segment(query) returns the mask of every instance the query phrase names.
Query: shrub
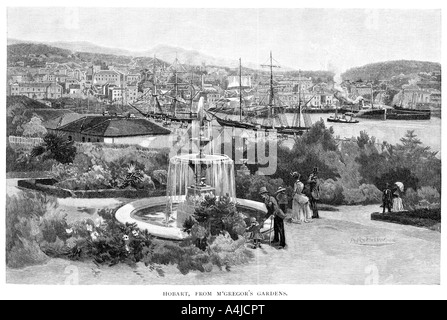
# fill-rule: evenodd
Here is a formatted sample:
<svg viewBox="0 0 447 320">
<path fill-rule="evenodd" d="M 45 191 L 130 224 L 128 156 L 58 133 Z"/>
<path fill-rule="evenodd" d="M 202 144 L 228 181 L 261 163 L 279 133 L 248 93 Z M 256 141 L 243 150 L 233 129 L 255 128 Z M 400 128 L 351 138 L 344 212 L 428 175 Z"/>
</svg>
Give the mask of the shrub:
<svg viewBox="0 0 447 320">
<path fill-rule="evenodd" d="M 245 248 L 245 240 L 242 238 L 235 241 L 228 233 L 224 233 L 214 238 L 213 243 L 204 251 L 193 245 L 191 240 L 186 240 L 180 243 L 172 243 L 166 242 L 156 245 L 151 260 L 153 263 L 165 265 L 177 265 L 177 267 L 182 274 L 187 274 L 191 271 L 210 272 L 216 267 L 220 270 L 230 271 L 232 265 L 233 266 L 248 263 L 254 256 L 252 252 Z"/>
<path fill-rule="evenodd" d="M 202 237 L 197 239 L 206 239 L 213 236 L 217 236 L 225 232 L 229 233 L 231 237 L 235 240 L 240 236 L 244 235 L 246 226 L 243 215 L 237 210 L 236 205 L 230 201 L 229 197 L 222 197 L 218 198 L 213 196 L 206 196 L 199 206 L 195 209 L 194 218 L 200 228 L 197 230 L 191 229 L 194 231 L 200 231 L 199 234 L 204 233 Z"/>
<path fill-rule="evenodd" d="M 434 188 L 430 187 L 423 187 L 416 191 L 410 188 L 406 192 L 403 198 L 403 203 L 405 208 L 409 210 L 416 210 L 425 208 L 428 209 L 432 208 L 434 209 L 440 207 L 441 197 L 440 193 Z"/>
<path fill-rule="evenodd" d="M 357 189 L 343 189 L 343 195 L 345 204 L 351 205 L 360 204 L 364 205 L 371 204 L 376 204 L 381 202 L 382 196 L 382 192 L 373 185 L 369 185 L 363 184 Z"/>
<path fill-rule="evenodd" d="M 43 194 L 27 192 L 11 197 L 7 195 L 6 204 L 6 262 L 8 267 L 15 268 L 21 268 L 46 262 L 48 258 L 40 248 L 39 241 L 42 237 L 42 233 L 40 229 L 40 223 L 41 219 L 45 214 L 49 208 L 52 208 L 55 200 L 46 198 Z"/>
<path fill-rule="evenodd" d="M 320 184 L 320 201 L 325 204 L 338 205 L 340 205 L 344 203 L 344 197 L 343 188 L 340 184 L 335 181 L 331 179 L 329 179 Z"/>
<path fill-rule="evenodd" d="M 68 163 L 72 163 L 76 155 L 76 148 L 74 145 L 74 141 L 70 141 L 61 134 L 48 133 L 43 139 L 43 144 L 35 147 L 32 151 L 32 157 L 38 157 L 44 160 L 49 159 L 53 159 L 58 162 L 66 164 Z"/>
</svg>

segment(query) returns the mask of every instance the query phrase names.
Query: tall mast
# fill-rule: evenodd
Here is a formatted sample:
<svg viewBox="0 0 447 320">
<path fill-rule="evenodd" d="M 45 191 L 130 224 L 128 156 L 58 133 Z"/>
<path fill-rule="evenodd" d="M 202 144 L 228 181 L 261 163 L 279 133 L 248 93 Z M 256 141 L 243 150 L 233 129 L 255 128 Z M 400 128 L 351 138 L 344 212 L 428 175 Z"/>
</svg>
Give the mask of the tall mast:
<svg viewBox="0 0 447 320">
<path fill-rule="evenodd" d="M 154 53 L 153 66 L 153 80 L 154 90 L 153 94 L 154 108 L 154 115 L 156 112 L 156 105 L 157 101 L 156 100 L 157 90 L 157 86 L 156 69 L 156 56 Z"/>
<path fill-rule="evenodd" d="M 298 78 L 299 94 L 298 98 L 299 102 L 299 112 L 298 117 L 299 119 L 298 124 L 299 122 L 299 127 L 301 127 L 301 75 L 299 70 Z"/>
<path fill-rule="evenodd" d="M 193 84 L 193 78 L 194 74 L 192 68 L 191 71 L 191 75 L 190 86 L 191 90 L 190 91 L 190 116 L 192 116 L 193 102 L 194 89 Z"/>
<path fill-rule="evenodd" d="M 239 65 L 239 91 L 240 109 L 240 121 L 242 122 L 243 115 L 242 106 L 242 74 L 241 57 L 239 60 L 240 64 Z"/>
<path fill-rule="evenodd" d="M 270 50 L 270 97 L 269 106 L 272 107 L 274 102 L 274 97 L 273 80 L 273 62 L 272 53 Z"/>
</svg>

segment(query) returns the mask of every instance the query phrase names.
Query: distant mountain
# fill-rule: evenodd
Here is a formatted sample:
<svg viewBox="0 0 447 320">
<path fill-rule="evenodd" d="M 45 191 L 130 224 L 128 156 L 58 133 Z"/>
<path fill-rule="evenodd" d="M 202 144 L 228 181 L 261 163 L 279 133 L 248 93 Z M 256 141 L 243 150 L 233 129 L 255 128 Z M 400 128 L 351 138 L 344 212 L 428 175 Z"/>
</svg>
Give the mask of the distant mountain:
<svg viewBox="0 0 447 320">
<path fill-rule="evenodd" d="M 217 66 L 231 68 L 236 68 L 240 64 L 237 58 L 233 59 L 214 57 L 200 52 L 196 50 L 190 50 L 179 47 L 164 45 L 158 45 L 150 49 L 143 51 L 134 51 L 116 48 L 103 47 L 86 41 L 79 41 L 77 42 L 47 42 L 42 44 L 50 46 L 72 51 L 73 52 L 81 52 L 122 56 L 137 57 L 153 57 L 155 53 L 157 58 L 166 62 L 171 63 L 175 60 L 176 56 L 182 64 L 195 65 L 201 65 L 204 63 L 209 66 Z M 19 40 L 17 39 L 8 39 L 8 45 L 11 45 L 27 43 L 38 44 L 39 42 Z M 260 69 L 260 65 L 246 61 L 242 61 L 244 67 L 252 69 Z M 286 66 L 282 66 L 282 71 L 293 71 L 293 69 Z"/>
<path fill-rule="evenodd" d="M 83 52 L 103 54 L 108 54 L 122 56 L 132 56 L 135 54 L 130 51 L 123 49 L 103 47 L 94 44 L 86 41 L 80 41 L 76 42 L 53 42 L 45 43 L 51 46 L 60 48 L 70 50 L 74 52 Z"/>
<path fill-rule="evenodd" d="M 399 60 L 397 61 L 392 61 L 369 64 L 364 66 L 350 69 L 343 73 L 342 76 L 343 80 L 355 81 L 359 80 L 370 81 L 388 79 L 402 75 L 406 76 L 416 74 L 423 72 L 427 73 L 441 71 L 441 63 L 419 61 L 405 60 Z"/>
</svg>

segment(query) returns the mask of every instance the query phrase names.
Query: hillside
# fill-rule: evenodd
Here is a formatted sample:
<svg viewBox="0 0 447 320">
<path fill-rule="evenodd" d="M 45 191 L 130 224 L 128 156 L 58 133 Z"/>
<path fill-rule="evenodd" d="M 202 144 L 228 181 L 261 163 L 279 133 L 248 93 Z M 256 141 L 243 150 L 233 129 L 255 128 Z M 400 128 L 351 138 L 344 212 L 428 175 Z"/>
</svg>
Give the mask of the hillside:
<svg viewBox="0 0 447 320">
<path fill-rule="evenodd" d="M 46 60 L 50 60 L 58 62 L 66 61 L 70 58 L 72 53 L 71 51 L 55 47 L 52 47 L 44 44 L 28 43 L 18 43 L 18 44 L 7 45 L 7 59 L 8 65 L 14 64 L 19 61 L 24 61 L 26 65 L 33 61 L 34 57 L 29 55 L 33 55 L 37 58 L 42 58 Z"/>
<path fill-rule="evenodd" d="M 422 72 L 430 73 L 431 72 L 441 71 L 441 64 L 439 63 L 419 61 L 400 60 L 398 61 L 392 61 L 369 64 L 364 66 L 350 69 L 343 73 L 342 76 L 343 80 L 354 81 L 362 80 L 365 81 L 373 81 L 385 79 L 389 79 L 403 75 L 405 76 Z"/>
<path fill-rule="evenodd" d="M 63 110 L 51 109 L 46 105 L 30 98 L 23 96 L 7 96 L 6 104 L 7 122 L 7 135 L 21 135 L 22 126 L 26 123 L 35 115 L 39 116 L 44 121 L 54 118 L 66 113 L 72 113 L 72 110 Z"/>
<path fill-rule="evenodd" d="M 174 61 L 176 57 L 184 64 L 193 65 L 201 65 L 204 63 L 209 66 L 215 66 L 231 68 L 236 68 L 239 64 L 238 57 L 229 58 L 215 57 L 196 50 L 185 49 L 180 47 L 165 45 L 157 45 L 149 49 L 142 51 L 134 51 L 117 48 L 104 47 L 85 41 L 65 41 L 40 43 L 33 41 L 24 41 L 17 39 L 7 38 L 8 48 L 13 45 L 15 48 L 13 53 L 20 53 L 27 52 L 27 50 L 21 50 L 21 45 L 30 49 L 39 49 L 34 45 L 43 45 L 49 48 L 56 48 L 65 50 L 71 53 L 88 53 L 92 55 L 104 56 L 109 57 L 114 56 L 119 57 L 123 60 L 128 59 L 132 59 L 132 57 L 151 58 L 156 55 L 158 59 L 162 60 L 170 64 Z M 252 69 L 262 69 L 259 64 L 248 61 L 243 61 L 243 66 Z M 292 71 L 293 69 L 286 66 L 282 66 L 282 71 Z M 22 56 L 22 60 L 18 59 L 13 61 L 26 61 Z"/>
</svg>

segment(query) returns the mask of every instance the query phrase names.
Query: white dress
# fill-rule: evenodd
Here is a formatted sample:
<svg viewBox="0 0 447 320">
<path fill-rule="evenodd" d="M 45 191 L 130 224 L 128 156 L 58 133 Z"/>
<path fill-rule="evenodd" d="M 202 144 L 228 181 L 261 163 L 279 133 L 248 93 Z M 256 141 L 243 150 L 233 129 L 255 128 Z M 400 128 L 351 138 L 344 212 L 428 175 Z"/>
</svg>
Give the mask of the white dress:
<svg viewBox="0 0 447 320">
<path fill-rule="evenodd" d="M 309 198 L 302 193 L 303 189 L 304 189 L 304 185 L 301 181 L 297 181 L 294 186 L 294 194 L 292 212 L 292 220 L 295 222 L 306 222 L 312 218 L 312 212 L 310 208 L 309 202 Z"/>
</svg>

